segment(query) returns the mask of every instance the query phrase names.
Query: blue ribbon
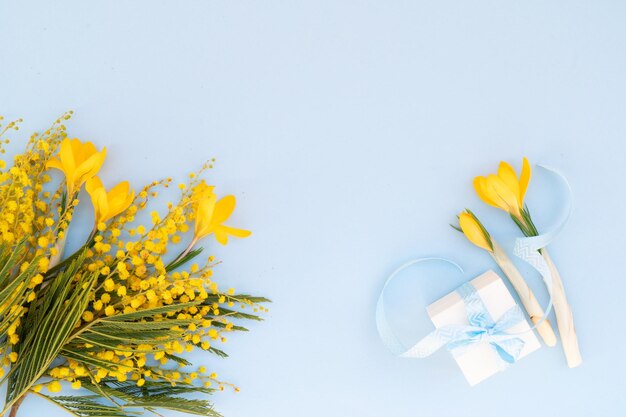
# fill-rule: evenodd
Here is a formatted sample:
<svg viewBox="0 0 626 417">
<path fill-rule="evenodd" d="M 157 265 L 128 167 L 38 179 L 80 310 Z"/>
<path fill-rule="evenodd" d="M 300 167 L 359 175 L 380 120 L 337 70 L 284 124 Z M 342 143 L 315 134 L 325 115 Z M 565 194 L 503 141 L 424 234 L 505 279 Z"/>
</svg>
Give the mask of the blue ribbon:
<svg viewBox="0 0 626 417">
<path fill-rule="evenodd" d="M 466 283 L 455 290 L 463 300 L 465 305 L 467 317 L 470 325 L 461 327 L 461 331 L 456 333 L 446 344 L 446 348 L 454 354 L 460 354 L 470 347 L 477 343 L 487 342 L 506 364 L 515 363 L 524 345 L 524 340 L 507 332 L 512 327 L 524 321 L 524 315 L 517 304 L 508 310 L 495 322 L 472 284 Z M 446 332 L 446 325 L 434 332 Z"/>
<path fill-rule="evenodd" d="M 520 308 L 516 305 L 507 311 L 496 321 L 491 316 L 474 287 L 469 283 L 465 283 L 456 290 L 464 302 L 469 325 L 449 325 L 443 326 L 433 331 L 408 350 L 397 349 L 401 346 L 395 337 L 389 339 L 390 330 L 384 315 L 384 305 L 380 297 L 377 311 L 382 314 L 377 314 L 377 325 L 379 332 L 385 343 L 389 348 L 401 357 L 423 358 L 432 354 L 444 346 L 454 355 L 460 355 L 477 343 L 488 343 L 502 361 L 503 366 L 513 363 L 517 360 L 525 342 L 520 338 L 506 331 L 524 320 L 524 315 Z M 418 262 L 431 261 L 438 261 L 447 262 L 460 268 L 451 261 L 439 258 L 423 258 L 404 265 L 396 271 L 396 275 L 401 270 Z M 397 343 L 389 342 L 394 339 Z"/>
<path fill-rule="evenodd" d="M 420 344 L 419 343 L 407 351 L 396 335 L 392 330 L 387 321 L 384 300 L 384 292 L 391 281 L 402 271 L 416 264 L 431 262 L 446 263 L 451 265 L 461 272 L 463 272 L 462 268 L 457 264 L 447 259 L 441 258 L 422 258 L 411 260 L 397 268 L 387 279 L 382 289 L 377 302 L 376 311 L 376 324 L 379 335 L 387 348 L 396 355 L 406 357 L 424 357 L 429 355 L 439 348 L 430 351 L 425 345 L 420 350 L 428 349 L 429 353 L 418 354 L 414 355 L 409 353 Z"/>
<path fill-rule="evenodd" d="M 549 294 L 549 300 L 543 316 L 539 321 L 535 323 L 532 329 L 536 328 L 540 323 L 546 320 L 553 306 L 552 294 L 553 280 L 552 274 L 547 263 L 541 254 L 540 249 L 546 248 L 557 236 L 567 224 L 572 211 L 571 194 L 571 188 L 566 178 L 556 169 L 541 165 L 536 166 L 550 174 L 551 174 L 563 184 L 565 191 L 558 219 L 546 232 L 536 236 L 530 237 L 520 237 L 515 240 L 513 251 L 515 255 L 529 264 L 540 274 L 545 284 Z"/>
</svg>

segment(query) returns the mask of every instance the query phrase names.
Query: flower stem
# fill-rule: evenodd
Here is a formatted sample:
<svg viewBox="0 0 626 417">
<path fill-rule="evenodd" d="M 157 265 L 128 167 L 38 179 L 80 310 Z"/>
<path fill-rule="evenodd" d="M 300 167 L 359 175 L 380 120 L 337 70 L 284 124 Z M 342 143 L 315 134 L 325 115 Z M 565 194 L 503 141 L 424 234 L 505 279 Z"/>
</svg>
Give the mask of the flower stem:
<svg viewBox="0 0 626 417">
<path fill-rule="evenodd" d="M 188 254 L 195 245 L 199 239 L 195 238 L 190 242 L 190 243 L 186 249 L 173 261 L 169 264 L 174 264 L 180 260 Z"/>
<path fill-rule="evenodd" d="M 54 266 L 52 260 L 49 265 L 49 268 L 45 275 L 46 278 L 58 272 L 63 266 L 68 264 L 79 256 L 84 250 L 93 246 L 94 242 L 94 238 L 97 234 L 92 234 L 85 244 L 82 246 L 71 255 L 62 261 L 59 259 L 54 261 Z"/>
<path fill-rule="evenodd" d="M 556 336 L 550 323 L 547 319 L 540 322 L 544 316 L 544 312 L 533 292 L 527 284 L 519 271 L 512 262 L 500 245 L 494 240 L 492 240 L 494 250 L 491 254 L 495 261 L 507 277 L 511 283 L 518 295 L 532 322 L 536 325 L 536 329 L 546 345 L 551 347 L 556 345 Z"/>
<path fill-rule="evenodd" d="M 60 263 L 64 253 L 66 241 L 66 236 L 64 236 L 64 237 L 58 240 L 57 241 L 54 247 L 56 251 L 56 253 L 50 257 L 49 266 L 49 268 L 53 268 Z"/>
<path fill-rule="evenodd" d="M 8 417 L 16 417 L 18 410 L 19 409 L 27 394 L 25 394 L 17 400 L 12 406 Z"/>
<path fill-rule="evenodd" d="M 553 295 L 553 303 L 559 331 L 565 356 L 569 367 L 571 368 L 579 366 L 582 362 L 581 354 L 579 349 L 577 337 L 574 325 L 572 311 L 568 303 L 562 281 L 559 273 L 546 248 L 540 249 L 540 251 L 552 274 L 553 287 L 552 291 Z"/>
<path fill-rule="evenodd" d="M 199 239 L 194 237 L 194 238 L 190 243 L 186 250 L 181 254 L 180 258 L 184 257 L 195 245 L 198 241 Z"/>
</svg>

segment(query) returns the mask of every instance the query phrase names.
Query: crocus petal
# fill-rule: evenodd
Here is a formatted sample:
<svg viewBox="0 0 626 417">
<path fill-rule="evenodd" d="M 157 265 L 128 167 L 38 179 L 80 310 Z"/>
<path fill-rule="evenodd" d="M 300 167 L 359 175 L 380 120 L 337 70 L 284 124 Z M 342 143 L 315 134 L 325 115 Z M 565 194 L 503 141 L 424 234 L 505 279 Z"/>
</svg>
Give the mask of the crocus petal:
<svg viewBox="0 0 626 417">
<path fill-rule="evenodd" d="M 63 165 L 61 161 L 59 159 L 55 158 L 51 158 L 51 159 L 47 161 L 46 165 L 46 169 L 57 169 L 63 171 Z"/>
<path fill-rule="evenodd" d="M 195 219 L 194 242 L 210 234 L 214 234 L 217 241 L 223 245 L 227 244 L 229 235 L 236 237 L 248 237 L 252 232 L 242 229 L 236 229 L 222 224 L 230 217 L 236 206 L 236 200 L 234 196 L 230 195 L 223 198 L 218 201 L 216 195 L 213 191 L 214 187 L 207 185 L 204 181 L 194 187 L 193 194 L 193 207 L 195 214 Z"/>
<path fill-rule="evenodd" d="M 94 208 L 94 223 L 97 225 L 106 220 L 104 220 L 107 215 L 108 211 L 108 203 L 106 197 L 106 193 L 104 188 L 97 188 L 90 193 L 92 204 Z"/>
<path fill-rule="evenodd" d="M 212 194 L 205 198 L 204 198 L 196 203 L 196 214 L 194 235 L 198 240 L 212 232 L 212 218 L 214 213 L 216 202 L 216 198 L 215 194 Z"/>
<path fill-rule="evenodd" d="M 76 164 L 77 166 L 86 161 L 90 157 L 98 152 L 96 148 L 93 143 L 89 142 L 81 142 L 77 140 L 76 146 L 73 146 L 73 150 L 74 152 Z"/>
<path fill-rule="evenodd" d="M 465 212 L 460 214 L 459 219 L 459 223 L 462 230 L 467 239 L 475 245 L 486 250 L 491 252 L 492 249 L 482 229 L 477 222 L 473 216 Z"/>
<path fill-rule="evenodd" d="M 107 192 L 107 197 L 110 203 L 116 203 L 112 205 L 117 205 L 121 204 L 126 201 L 127 196 L 130 191 L 130 185 L 128 181 L 124 181 L 119 183 L 112 188 Z"/>
<path fill-rule="evenodd" d="M 473 184 L 479 198 L 485 203 L 497 208 L 502 208 L 496 202 L 491 194 L 493 194 L 487 185 L 487 178 L 479 176 L 474 179 Z"/>
<path fill-rule="evenodd" d="M 240 238 L 245 238 L 250 236 L 252 232 L 248 230 L 235 228 L 227 226 L 221 226 L 220 228 L 222 229 L 229 235 Z"/>
<path fill-rule="evenodd" d="M 90 195 L 96 190 L 102 188 L 104 188 L 102 183 L 99 177 L 96 176 L 91 178 L 86 182 L 86 190 Z"/>
<path fill-rule="evenodd" d="M 225 245 L 228 243 L 228 235 L 240 238 L 245 238 L 251 235 L 251 232 L 247 230 L 234 228 L 228 226 L 220 225 L 215 227 L 214 232 L 216 239 L 220 244 Z"/>
<path fill-rule="evenodd" d="M 491 195 L 494 196 L 494 199 L 500 208 L 514 215 L 519 216 L 520 214 L 519 206 L 517 200 L 517 196 L 507 186 L 498 176 L 492 174 L 487 177 L 487 187 L 491 189 L 492 191 Z"/>
<path fill-rule="evenodd" d="M 128 181 L 123 181 L 115 186 L 107 193 L 107 197 L 109 209 L 107 216 L 108 217 L 102 221 L 108 220 L 121 213 L 129 207 L 134 198 L 134 191 L 130 189 L 130 185 Z"/>
<path fill-rule="evenodd" d="M 101 180 L 96 176 L 91 178 L 86 181 L 85 187 L 91 198 L 94 208 L 96 225 L 99 223 L 108 221 L 128 208 L 134 199 L 134 191 L 130 190 L 130 184 L 126 181 L 119 183 L 108 192 L 106 190 L 102 184 Z"/>
<path fill-rule="evenodd" d="M 213 215 L 212 223 L 216 224 L 220 224 L 227 220 L 235 209 L 236 201 L 235 197 L 233 195 L 229 195 L 224 197 L 218 201 L 215 205 L 215 209 Z"/>
<path fill-rule="evenodd" d="M 518 199 L 518 205 L 522 206 L 521 205 L 520 192 L 520 186 L 518 178 L 516 173 L 512 166 L 506 162 L 501 162 L 499 166 L 498 173 L 498 177 L 500 177 L 505 184 L 514 194 Z"/>
<path fill-rule="evenodd" d="M 96 225 L 101 222 L 104 222 L 110 218 L 109 213 L 109 206 L 107 198 L 105 189 L 103 188 L 97 191 L 96 193 L 97 207 L 99 208 L 96 217 Z"/>
<path fill-rule="evenodd" d="M 219 244 L 226 245 L 228 242 L 228 234 L 220 227 L 218 227 L 215 231 L 215 237 Z"/>
<path fill-rule="evenodd" d="M 79 139 L 73 139 L 71 140 L 66 138 L 61 142 L 59 150 L 59 156 L 62 163 L 65 174 L 68 178 L 72 176 L 76 166 L 73 151 L 73 142 Z"/>
<path fill-rule="evenodd" d="M 54 168 L 62 170 L 66 178 L 67 190 L 68 195 L 72 198 L 86 180 L 96 175 L 103 163 L 106 155 L 106 149 L 99 153 L 91 142 L 82 143 L 79 139 L 72 139 L 66 138 L 60 143 L 58 157 L 50 159 L 46 165 L 47 168 Z"/>
<path fill-rule="evenodd" d="M 193 191 L 193 199 L 197 201 L 198 201 L 209 196 L 213 193 L 214 186 L 209 186 L 203 181 L 196 185 Z"/>
<path fill-rule="evenodd" d="M 88 179 L 96 175 L 104 162 L 106 155 L 106 148 L 103 148 L 103 152 L 97 152 L 89 157 L 77 167 L 74 173 L 74 183 L 77 189 Z"/>
<path fill-rule="evenodd" d="M 527 158 L 525 156 L 523 159 L 522 168 L 520 176 L 519 196 L 520 207 L 523 207 L 523 203 L 526 192 L 530 181 L 531 175 L 531 168 Z"/>
<path fill-rule="evenodd" d="M 115 215 L 119 214 L 125 210 L 133 203 L 135 196 L 135 191 L 131 189 L 130 193 L 128 193 L 123 205 L 123 209 L 120 210 L 118 206 L 118 211 Z"/>
<path fill-rule="evenodd" d="M 105 216 L 108 210 L 106 198 L 106 193 L 101 181 L 98 177 L 94 177 L 89 179 L 86 183 L 86 190 L 90 197 L 94 210 L 94 216 L 96 225 L 102 221 L 103 216 Z"/>
</svg>

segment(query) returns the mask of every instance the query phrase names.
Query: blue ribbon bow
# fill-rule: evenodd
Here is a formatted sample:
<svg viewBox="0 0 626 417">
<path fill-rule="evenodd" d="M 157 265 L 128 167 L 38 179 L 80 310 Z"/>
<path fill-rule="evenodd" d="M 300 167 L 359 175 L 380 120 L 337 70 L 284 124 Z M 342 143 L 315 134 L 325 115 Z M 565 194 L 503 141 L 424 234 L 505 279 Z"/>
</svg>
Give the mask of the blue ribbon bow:
<svg viewBox="0 0 626 417">
<path fill-rule="evenodd" d="M 474 288 L 470 283 L 466 283 L 456 290 L 461 296 L 465 304 L 468 319 L 470 326 L 444 326 L 434 332 L 444 332 L 444 339 L 447 339 L 446 348 L 454 354 L 460 354 L 476 343 L 488 342 L 501 359 L 507 364 L 515 363 L 524 345 L 524 341 L 518 337 L 510 334 L 506 331 L 524 320 L 524 315 L 517 304 L 502 315 L 498 321 L 494 321 Z M 455 331 L 449 332 L 447 327 L 453 327 Z"/>
<path fill-rule="evenodd" d="M 516 335 L 506 331 L 524 320 L 524 315 L 517 304 L 507 311 L 495 322 L 474 287 L 469 283 L 465 283 L 456 290 L 462 298 L 465 305 L 469 325 L 448 325 L 440 327 L 429 334 L 407 351 L 399 355 L 403 357 L 413 357 L 422 358 L 430 355 L 444 346 L 454 355 L 460 355 L 477 343 L 487 342 L 502 361 L 502 366 L 507 366 L 517 360 L 524 345 L 524 341 Z"/>
</svg>

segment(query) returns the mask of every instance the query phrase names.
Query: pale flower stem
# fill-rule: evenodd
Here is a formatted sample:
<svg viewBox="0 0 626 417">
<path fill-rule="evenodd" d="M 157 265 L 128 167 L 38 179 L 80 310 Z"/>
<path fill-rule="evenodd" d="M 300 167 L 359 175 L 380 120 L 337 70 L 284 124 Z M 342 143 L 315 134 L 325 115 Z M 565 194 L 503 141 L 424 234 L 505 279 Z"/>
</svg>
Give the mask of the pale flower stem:
<svg viewBox="0 0 626 417">
<path fill-rule="evenodd" d="M 48 269 L 52 268 L 58 264 L 62 258 L 64 253 L 66 241 L 66 236 L 65 236 L 61 239 L 57 240 L 57 241 L 54 247 L 56 250 L 56 254 L 51 256 L 49 262 Z"/>
<path fill-rule="evenodd" d="M 174 263 L 178 261 L 188 254 L 195 245 L 199 239 L 195 238 L 190 243 L 186 249 L 171 263 Z"/>
<path fill-rule="evenodd" d="M 539 323 L 544 315 L 543 309 L 536 298 L 534 294 L 518 270 L 507 255 L 503 248 L 499 246 L 497 242 L 492 239 L 493 247 L 493 252 L 491 252 L 492 257 L 507 277 L 517 293 L 533 324 L 537 325 L 536 329 L 546 345 L 551 347 L 556 345 L 557 340 L 553 328 L 547 319 Z"/>
<path fill-rule="evenodd" d="M 581 354 L 579 349 L 577 337 L 574 325 L 572 311 L 567 301 L 562 281 L 559 273 L 554 263 L 545 248 L 540 250 L 552 274 L 553 286 L 553 303 L 559 331 L 565 356 L 569 367 L 572 368 L 579 366 L 582 362 Z"/>
<path fill-rule="evenodd" d="M 9 417 L 16 417 L 17 415 L 18 409 L 19 409 L 27 394 L 24 394 L 15 402 L 11 408 L 9 415 Z"/>
</svg>

